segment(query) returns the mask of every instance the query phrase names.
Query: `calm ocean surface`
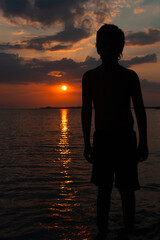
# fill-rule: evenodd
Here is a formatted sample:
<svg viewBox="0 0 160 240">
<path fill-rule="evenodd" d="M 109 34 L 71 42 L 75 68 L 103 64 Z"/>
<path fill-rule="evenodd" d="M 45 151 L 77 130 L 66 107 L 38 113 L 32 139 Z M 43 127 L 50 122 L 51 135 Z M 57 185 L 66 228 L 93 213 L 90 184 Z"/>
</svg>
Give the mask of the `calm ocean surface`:
<svg viewBox="0 0 160 240">
<path fill-rule="evenodd" d="M 83 157 L 83 142 L 81 124 L 80 109 L 36 109 L 34 110 L 0 110 L 0 240 L 7 239 L 26 240 L 61 240 L 84 240 L 94 239 L 97 230 L 96 225 L 96 199 L 97 187 L 90 183 L 91 166 Z M 150 154 L 149 158 L 146 162 L 139 164 L 139 178 L 142 189 L 136 192 L 137 204 L 136 216 L 137 240 L 160 239 L 160 150 L 160 110 L 152 109 L 147 109 L 149 146 Z M 116 234 L 117 230 L 123 227 L 122 219 L 121 200 L 118 192 L 115 188 L 112 193 L 112 202 L 110 214 L 109 228 Z"/>
</svg>

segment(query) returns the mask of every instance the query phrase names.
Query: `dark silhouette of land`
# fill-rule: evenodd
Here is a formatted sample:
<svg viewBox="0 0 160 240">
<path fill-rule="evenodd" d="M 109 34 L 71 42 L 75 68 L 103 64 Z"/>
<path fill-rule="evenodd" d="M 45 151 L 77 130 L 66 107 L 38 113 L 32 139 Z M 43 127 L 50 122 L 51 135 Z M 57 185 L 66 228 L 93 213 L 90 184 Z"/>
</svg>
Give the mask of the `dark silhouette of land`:
<svg viewBox="0 0 160 240">
<path fill-rule="evenodd" d="M 57 107 L 47 106 L 45 107 L 40 107 L 40 109 L 80 109 L 83 107 L 81 106 L 72 106 L 68 107 L 62 106 L 64 107 Z M 160 106 L 145 106 L 145 109 L 158 109 L 156 110 L 160 109 Z M 93 107 L 92 107 L 93 109 L 95 108 Z M 132 106 L 131 109 L 133 108 Z"/>
<path fill-rule="evenodd" d="M 65 107 L 55 107 L 48 106 L 44 107 L 40 107 L 40 109 L 79 109 L 80 108 L 81 110 L 81 106 L 77 106 Z"/>
</svg>

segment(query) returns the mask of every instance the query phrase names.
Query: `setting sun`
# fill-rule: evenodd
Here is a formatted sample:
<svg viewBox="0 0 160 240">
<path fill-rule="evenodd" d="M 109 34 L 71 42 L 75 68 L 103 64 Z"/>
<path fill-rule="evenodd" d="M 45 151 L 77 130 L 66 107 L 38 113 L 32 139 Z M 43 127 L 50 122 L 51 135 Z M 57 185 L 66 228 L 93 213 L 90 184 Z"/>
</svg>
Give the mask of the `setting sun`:
<svg viewBox="0 0 160 240">
<path fill-rule="evenodd" d="M 63 85 L 62 88 L 63 91 L 66 91 L 67 90 L 67 86 L 65 85 Z"/>
</svg>

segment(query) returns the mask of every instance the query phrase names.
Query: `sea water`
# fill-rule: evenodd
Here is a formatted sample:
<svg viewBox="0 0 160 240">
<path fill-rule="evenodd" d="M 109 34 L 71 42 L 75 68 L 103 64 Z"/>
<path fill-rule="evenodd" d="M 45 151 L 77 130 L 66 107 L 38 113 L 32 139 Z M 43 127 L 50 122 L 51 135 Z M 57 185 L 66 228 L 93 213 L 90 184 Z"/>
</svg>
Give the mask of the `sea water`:
<svg viewBox="0 0 160 240">
<path fill-rule="evenodd" d="M 84 146 L 81 125 L 81 109 L 44 109 L 6 110 L 4 109 L 0 111 L 0 239 L 32 240 L 61 240 L 85 240 L 94 239 L 97 231 L 96 222 L 96 203 L 97 187 L 90 183 L 91 165 L 83 158 L 83 150 Z M 147 109 L 148 129 L 148 138 L 150 154 L 148 160 L 138 165 L 141 189 L 136 192 L 137 205 L 136 212 L 136 219 L 137 239 L 152 240 L 160 240 L 160 146 L 160 110 L 156 109 Z M 118 190 L 113 189 L 109 223 L 109 229 L 114 233 L 123 227 L 121 202 Z"/>
</svg>

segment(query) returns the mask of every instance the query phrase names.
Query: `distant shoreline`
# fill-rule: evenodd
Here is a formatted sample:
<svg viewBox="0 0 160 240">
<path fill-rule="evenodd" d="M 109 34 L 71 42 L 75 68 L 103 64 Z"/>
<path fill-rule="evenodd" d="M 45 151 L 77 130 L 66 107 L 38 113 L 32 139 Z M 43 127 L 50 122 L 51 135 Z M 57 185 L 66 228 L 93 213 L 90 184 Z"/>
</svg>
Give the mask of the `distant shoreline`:
<svg viewBox="0 0 160 240">
<path fill-rule="evenodd" d="M 65 107 L 54 107 L 49 106 L 45 107 L 41 107 L 38 109 L 80 109 L 83 107 L 79 106 Z M 156 107 L 152 106 L 146 106 L 145 109 L 160 109 L 160 106 L 154 106 Z M 131 108 L 133 108 L 132 106 Z"/>
<path fill-rule="evenodd" d="M 40 109 L 76 109 L 83 108 L 81 106 L 77 106 L 67 107 L 54 107 L 48 106 L 46 107 L 40 107 Z"/>
<path fill-rule="evenodd" d="M 31 110 L 45 110 L 49 109 L 47 110 L 52 109 L 81 109 L 82 107 L 83 106 L 79 106 L 63 107 L 57 107 L 45 106 L 47 107 L 28 108 L 0 108 L 0 110 L 28 110 L 26 109 Z M 145 109 L 155 109 L 160 110 L 160 106 L 146 106 Z M 130 108 L 133 109 L 133 107 Z M 94 108 L 93 106 L 92 108 Z"/>
</svg>

